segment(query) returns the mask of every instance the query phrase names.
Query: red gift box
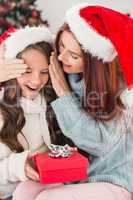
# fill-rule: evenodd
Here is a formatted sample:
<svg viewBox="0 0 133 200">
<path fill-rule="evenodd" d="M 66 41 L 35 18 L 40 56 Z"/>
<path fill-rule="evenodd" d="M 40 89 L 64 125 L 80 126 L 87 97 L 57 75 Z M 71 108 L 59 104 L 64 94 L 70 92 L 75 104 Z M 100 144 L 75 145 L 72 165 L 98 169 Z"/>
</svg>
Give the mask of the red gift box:
<svg viewBox="0 0 133 200">
<path fill-rule="evenodd" d="M 48 152 L 44 153 L 36 154 L 35 159 L 36 166 L 40 176 L 40 182 L 44 184 L 58 183 L 69 182 L 78 181 L 87 179 L 87 172 L 88 164 L 88 159 L 79 153 L 78 152 L 74 152 L 70 157 L 64 158 L 56 158 L 50 157 Z"/>
</svg>

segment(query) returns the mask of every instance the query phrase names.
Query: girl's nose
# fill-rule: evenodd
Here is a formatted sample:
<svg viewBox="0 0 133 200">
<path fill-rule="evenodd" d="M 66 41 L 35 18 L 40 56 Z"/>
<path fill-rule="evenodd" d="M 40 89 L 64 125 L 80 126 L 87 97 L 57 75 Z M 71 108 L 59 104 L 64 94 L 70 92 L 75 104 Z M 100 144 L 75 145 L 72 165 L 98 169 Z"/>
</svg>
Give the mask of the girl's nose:
<svg viewBox="0 0 133 200">
<path fill-rule="evenodd" d="M 39 75 L 36 75 L 32 76 L 32 77 L 31 81 L 30 81 L 33 86 L 37 86 L 41 83 L 40 76 Z"/>
</svg>

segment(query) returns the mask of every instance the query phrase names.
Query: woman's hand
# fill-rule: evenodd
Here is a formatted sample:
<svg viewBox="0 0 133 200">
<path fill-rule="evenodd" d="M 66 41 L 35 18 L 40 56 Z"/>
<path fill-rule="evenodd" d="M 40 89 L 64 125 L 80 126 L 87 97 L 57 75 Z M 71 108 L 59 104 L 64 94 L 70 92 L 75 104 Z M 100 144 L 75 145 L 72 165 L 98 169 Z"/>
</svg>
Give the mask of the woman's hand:
<svg viewBox="0 0 133 200">
<path fill-rule="evenodd" d="M 70 92 L 70 89 L 65 78 L 64 73 L 57 59 L 57 57 L 54 52 L 53 52 L 50 58 L 50 62 L 49 71 L 51 79 L 52 84 L 54 89 L 56 93 L 59 97 L 64 95 L 66 93 Z"/>
<path fill-rule="evenodd" d="M 31 155 L 30 153 L 26 161 L 25 166 L 25 175 L 30 179 L 34 181 L 39 181 L 39 175 L 35 169 L 33 168 L 35 168 L 34 165 L 32 158 L 36 153 L 35 152 L 33 156 L 33 152 Z"/>
<path fill-rule="evenodd" d="M 21 74 L 25 72 L 27 67 L 27 66 L 22 59 L 15 59 L 5 60 L 4 57 L 5 48 L 3 43 L 1 46 L 0 44 L 0 83 L 14 78 L 21 76 Z"/>
</svg>

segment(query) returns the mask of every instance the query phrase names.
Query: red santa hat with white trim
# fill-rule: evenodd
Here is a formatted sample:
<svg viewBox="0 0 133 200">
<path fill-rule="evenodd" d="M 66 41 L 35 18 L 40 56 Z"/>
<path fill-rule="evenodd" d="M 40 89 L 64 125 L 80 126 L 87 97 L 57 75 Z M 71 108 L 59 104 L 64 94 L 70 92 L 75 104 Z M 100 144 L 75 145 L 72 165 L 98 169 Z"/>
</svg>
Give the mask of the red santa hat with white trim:
<svg viewBox="0 0 133 200">
<path fill-rule="evenodd" d="M 133 20 L 124 14 L 118 12 L 111 9 L 100 6 L 91 6 L 86 3 L 85 4 L 81 4 L 73 7 L 68 10 L 66 14 L 66 21 L 72 31 L 84 50 L 92 55 L 97 57 L 105 62 L 110 62 L 118 55 L 121 65 L 124 77 L 126 81 L 128 87 L 133 86 Z"/>
<path fill-rule="evenodd" d="M 0 43 L 4 42 L 5 46 L 5 56 L 4 56 L 6 59 L 15 58 L 18 53 L 25 49 L 28 45 L 44 41 L 49 43 L 52 44 L 53 44 L 54 40 L 54 36 L 49 30 L 47 27 L 43 26 L 34 27 L 26 26 L 27 27 L 17 29 L 13 28 L 11 28 L 4 33 L 0 38 Z"/>
</svg>

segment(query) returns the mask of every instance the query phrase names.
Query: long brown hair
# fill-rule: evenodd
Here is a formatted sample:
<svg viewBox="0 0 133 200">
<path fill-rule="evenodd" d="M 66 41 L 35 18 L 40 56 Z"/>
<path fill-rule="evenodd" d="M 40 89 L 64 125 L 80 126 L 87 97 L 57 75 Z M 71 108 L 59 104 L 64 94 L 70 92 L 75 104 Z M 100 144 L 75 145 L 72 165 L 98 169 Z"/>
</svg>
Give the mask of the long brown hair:
<svg viewBox="0 0 133 200">
<path fill-rule="evenodd" d="M 121 87 L 121 83 L 124 83 L 122 74 L 120 70 L 118 58 L 114 59 L 112 62 L 108 63 L 104 63 L 96 57 L 91 56 L 91 54 L 87 52 L 87 53 L 82 50 L 83 54 L 84 63 L 84 71 L 82 75 L 84 83 L 84 93 L 82 105 L 87 114 L 91 115 L 93 117 L 98 120 L 109 120 L 117 116 L 120 116 L 121 112 L 121 111 L 124 107 L 120 99 Z M 72 32 L 67 24 L 64 24 L 60 29 L 57 34 L 57 35 L 55 43 L 55 47 L 57 52 L 57 55 L 59 55 L 59 43 L 61 34 L 65 31 Z"/>
<path fill-rule="evenodd" d="M 24 128 L 25 122 L 24 112 L 20 104 L 20 100 L 21 96 L 22 96 L 21 91 L 16 79 L 14 79 L 12 80 L 6 81 L 4 84 L 4 93 L 3 98 L 0 103 L 0 108 L 4 123 L 2 128 L 0 132 L 0 141 L 4 143 L 13 151 L 17 152 L 21 152 L 23 151 L 23 147 L 22 146 L 19 142 L 18 139 L 18 135 L 19 133 L 23 134 L 22 131 L 23 126 Z M 36 49 L 42 52 L 47 58 L 49 64 L 50 61 L 50 57 L 52 50 L 52 49 L 51 45 L 45 42 L 42 42 L 31 45 L 29 45 L 23 52 L 28 49 Z M 42 92 L 44 96 L 48 96 L 48 91 L 47 93 L 45 86 L 44 87 L 41 92 Z M 50 98 L 45 98 L 47 99 L 47 103 L 48 105 L 51 100 Z M 56 98 L 53 91 L 51 97 Z M 52 87 L 49 86 L 48 88 L 51 90 L 49 92 L 52 92 Z M 17 57 L 21 58 L 21 52 Z M 47 86 L 50 85 L 50 81 L 48 81 Z M 51 124 L 51 122 L 48 123 Z"/>
</svg>

